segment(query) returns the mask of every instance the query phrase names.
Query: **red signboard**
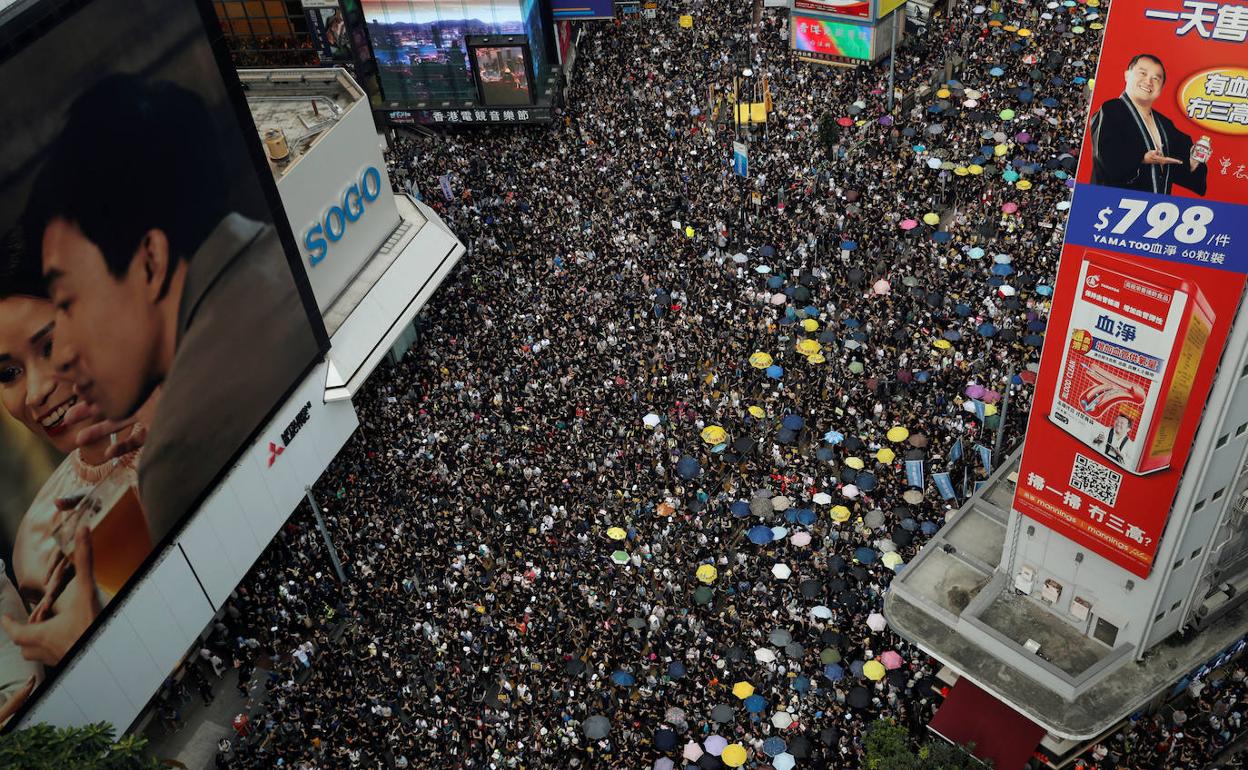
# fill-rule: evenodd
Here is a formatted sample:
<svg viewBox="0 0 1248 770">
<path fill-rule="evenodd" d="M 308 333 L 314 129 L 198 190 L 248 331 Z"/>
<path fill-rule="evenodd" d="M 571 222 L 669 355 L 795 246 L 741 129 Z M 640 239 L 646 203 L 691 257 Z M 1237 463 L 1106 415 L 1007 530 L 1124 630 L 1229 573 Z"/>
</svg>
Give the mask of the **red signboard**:
<svg viewBox="0 0 1248 770">
<path fill-rule="evenodd" d="M 867 0 L 795 0 L 793 7 L 797 10 L 833 15 L 838 15 L 867 20 L 871 18 L 871 2 Z"/>
<path fill-rule="evenodd" d="M 1235 64 L 1248 59 L 1248 6 L 1232 3 L 1150 0 L 1146 3 L 1116 3 L 1108 23 L 1100 62 L 1029 425 L 1014 508 L 1143 578 L 1149 574 L 1229 331 L 1243 293 L 1248 265 L 1248 136 L 1248 70 Z"/>
</svg>

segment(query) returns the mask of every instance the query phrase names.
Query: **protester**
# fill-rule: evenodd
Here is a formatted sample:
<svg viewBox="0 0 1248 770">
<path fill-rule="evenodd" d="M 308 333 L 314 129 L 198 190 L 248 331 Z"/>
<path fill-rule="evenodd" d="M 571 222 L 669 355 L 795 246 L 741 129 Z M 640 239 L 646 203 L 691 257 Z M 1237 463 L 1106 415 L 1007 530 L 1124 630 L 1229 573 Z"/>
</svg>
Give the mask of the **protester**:
<svg viewBox="0 0 1248 770">
<path fill-rule="evenodd" d="M 787 15 L 746 2 L 693 2 L 693 28 L 679 28 L 674 10 L 659 8 L 656 19 L 586 25 L 566 103 L 550 127 L 483 129 L 391 143 L 388 162 L 397 189 L 416 187 L 469 247 L 469 254 L 423 312 L 420 343 L 398 366 L 376 373 L 356 402 L 362 425 L 316 489 L 347 578 L 340 584 L 308 515 L 296 514 L 232 600 L 214 642 L 232 654 L 247 637 L 263 646 L 267 680 L 251 714 L 251 735 L 234 741 L 227 768 L 649 768 L 665 757 L 680 767 L 717 736 L 742 745 L 756 768 L 781 744 L 805 767 L 860 767 L 864 726 L 883 716 L 921 733 L 937 702 L 935 663 L 873 618 L 894 573 L 1021 438 L 1052 286 L 1099 38 L 1086 8 L 1014 3 L 1000 16 L 962 4 L 900 44 L 895 76 L 905 100 L 886 118 L 887 66 L 834 68 L 797 61 L 788 49 Z M 747 64 L 753 73 L 736 92 L 763 96 L 764 74 L 774 108 L 765 127 L 751 130 L 749 180 L 732 175 L 733 128 L 722 100 Z M 941 91 L 946 52 L 962 52 L 957 84 Z M 932 473 L 948 473 L 957 497 L 946 501 L 932 483 Z M 922 461 L 923 483 L 908 483 L 905 460 Z"/>
</svg>

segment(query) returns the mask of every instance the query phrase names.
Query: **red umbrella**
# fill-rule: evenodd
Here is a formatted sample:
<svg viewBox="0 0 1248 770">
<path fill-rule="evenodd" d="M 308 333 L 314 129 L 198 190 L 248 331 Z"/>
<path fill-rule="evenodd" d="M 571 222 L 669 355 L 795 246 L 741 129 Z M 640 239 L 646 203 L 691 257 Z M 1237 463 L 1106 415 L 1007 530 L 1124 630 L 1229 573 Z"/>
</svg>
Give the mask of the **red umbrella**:
<svg viewBox="0 0 1248 770">
<path fill-rule="evenodd" d="M 842 117 L 838 118 L 836 122 L 841 126 L 846 127 L 852 126 L 855 122 L 849 117 Z"/>
</svg>

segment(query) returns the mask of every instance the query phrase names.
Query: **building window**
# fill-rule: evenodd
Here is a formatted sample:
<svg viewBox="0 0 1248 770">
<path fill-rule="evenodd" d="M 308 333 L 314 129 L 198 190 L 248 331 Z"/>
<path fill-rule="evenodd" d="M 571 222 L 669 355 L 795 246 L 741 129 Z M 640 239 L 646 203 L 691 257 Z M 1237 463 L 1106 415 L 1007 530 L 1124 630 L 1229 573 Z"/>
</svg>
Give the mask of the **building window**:
<svg viewBox="0 0 1248 770">
<path fill-rule="evenodd" d="M 1154 618 L 1154 622 L 1158 622 L 1162 620 L 1166 614 L 1163 610 L 1163 612 L 1157 614 Z"/>
<path fill-rule="evenodd" d="M 1173 612 L 1178 609 L 1181 605 L 1182 601 L 1179 601 L 1174 603 L 1171 607 L 1169 611 Z"/>
<path fill-rule="evenodd" d="M 1248 364 L 1245 364 L 1245 365 L 1241 371 L 1241 377 L 1248 377 Z"/>
<path fill-rule="evenodd" d="M 1225 492 L 1225 488 L 1218 490 L 1214 492 L 1210 499 L 1211 501 L 1215 501 L 1219 499 Z"/>
<path fill-rule="evenodd" d="M 1193 559 L 1197 558 L 1203 550 L 1203 546 L 1197 548 L 1191 553 L 1190 558 Z"/>
<path fill-rule="evenodd" d="M 1229 439 L 1229 434 L 1224 434 L 1218 438 L 1215 445 L 1215 449 L 1223 447 L 1227 443 Z"/>
<path fill-rule="evenodd" d="M 1206 501 L 1202 499 L 1196 503 L 1193 507 L 1193 513 L 1200 510 L 1206 505 Z"/>
<path fill-rule="evenodd" d="M 1119 630 L 1117 626 L 1107 621 L 1102 617 L 1098 617 L 1093 632 L 1093 637 L 1099 641 L 1111 647 L 1115 644 L 1117 635 Z"/>
<path fill-rule="evenodd" d="M 1180 568 L 1184 564 L 1184 560 L 1181 556 L 1179 559 L 1175 561 L 1172 568 L 1176 570 Z"/>
<path fill-rule="evenodd" d="M 317 53 L 313 48 L 301 2 L 294 0 L 215 0 L 213 6 L 236 66 L 309 66 L 318 64 Z"/>
<path fill-rule="evenodd" d="M 1248 432 L 1248 423 L 1244 423 L 1237 427 L 1235 434 L 1237 438 L 1242 435 L 1246 432 Z"/>
</svg>

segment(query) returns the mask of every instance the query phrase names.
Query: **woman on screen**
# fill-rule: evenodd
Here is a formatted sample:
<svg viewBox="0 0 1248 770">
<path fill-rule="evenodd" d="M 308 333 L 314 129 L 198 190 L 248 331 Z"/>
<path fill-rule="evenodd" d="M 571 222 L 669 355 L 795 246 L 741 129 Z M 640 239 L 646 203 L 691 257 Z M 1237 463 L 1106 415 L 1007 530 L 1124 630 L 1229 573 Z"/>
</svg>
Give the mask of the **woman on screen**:
<svg viewBox="0 0 1248 770">
<path fill-rule="evenodd" d="M 93 420 L 79 404 L 73 386 L 58 378 L 52 360 L 55 309 L 44 293 L 42 279 L 16 234 L 10 234 L 0 246 L 0 398 L 7 413 L 35 436 L 67 457 L 44 482 L 17 525 L 11 562 L 17 590 L 0 567 L 0 722 L 9 717 L 29 694 L 41 674 L 40 665 L 56 665 L 152 549 L 145 522 L 134 492 L 140 444 L 146 432 L 141 419 L 120 432 L 101 432 L 115 427 Z M 141 411 L 145 417 L 154 407 L 150 401 Z"/>
</svg>

